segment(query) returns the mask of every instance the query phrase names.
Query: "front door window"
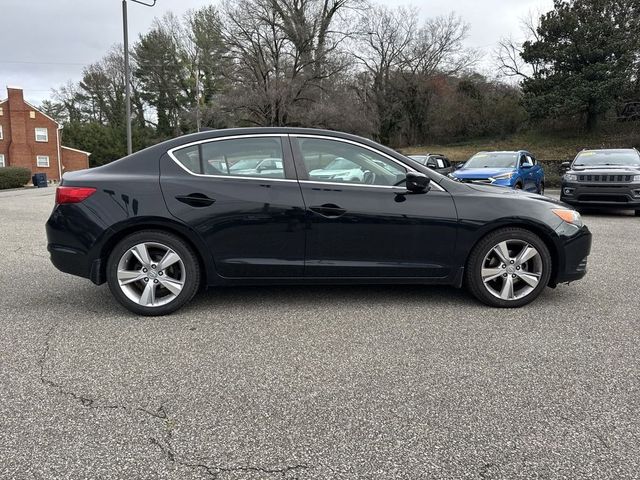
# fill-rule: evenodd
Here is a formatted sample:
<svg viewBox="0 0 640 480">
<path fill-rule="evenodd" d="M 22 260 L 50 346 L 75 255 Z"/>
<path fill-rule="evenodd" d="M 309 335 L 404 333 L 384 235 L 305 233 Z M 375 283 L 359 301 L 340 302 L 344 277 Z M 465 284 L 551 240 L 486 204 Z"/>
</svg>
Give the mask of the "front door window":
<svg viewBox="0 0 640 480">
<path fill-rule="evenodd" d="M 312 138 L 298 138 L 303 161 L 310 181 L 360 184 L 386 186 L 395 186 L 405 178 L 407 169 L 385 156 L 363 147 L 349 143 L 332 140 Z"/>
</svg>

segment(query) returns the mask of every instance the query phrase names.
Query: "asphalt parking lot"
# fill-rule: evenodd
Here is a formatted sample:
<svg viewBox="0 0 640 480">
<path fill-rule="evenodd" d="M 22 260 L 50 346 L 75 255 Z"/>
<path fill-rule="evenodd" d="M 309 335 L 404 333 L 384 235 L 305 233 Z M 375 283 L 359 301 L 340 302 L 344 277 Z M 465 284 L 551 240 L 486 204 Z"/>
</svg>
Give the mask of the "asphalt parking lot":
<svg viewBox="0 0 640 480">
<path fill-rule="evenodd" d="M 637 268 L 640 251 L 640 219 L 623 212 L 584 215 L 595 237 L 588 275 L 583 281 L 547 290 L 534 304 L 519 310 L 498 310 L 481 306 L 462 290 L 428 287 L 281 287 L 224 289 L 199 295 L 190 306 L 169 317 L 147 318 L 131 316 L 112 299 L 107 288 L 59 272 L 49 263 L 43 226 L 53 205 L 54 188 L 0 192 L 0 479 L 123 478 L 223 479 L 426 478 L 458 479 L 573 478 L 613 479 L 640 478 L 640 276 Z"/>
</svg>

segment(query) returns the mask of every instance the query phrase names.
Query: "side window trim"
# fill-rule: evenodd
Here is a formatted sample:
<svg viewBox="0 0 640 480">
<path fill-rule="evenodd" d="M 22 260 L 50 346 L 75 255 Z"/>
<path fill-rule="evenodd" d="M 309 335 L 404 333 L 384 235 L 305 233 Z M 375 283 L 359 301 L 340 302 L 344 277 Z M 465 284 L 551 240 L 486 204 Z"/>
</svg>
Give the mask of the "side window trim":
<svg viewBox="0 0 640 480">
<path fill-rule="evenodd" d="M 237 135 L 218 137 L 205 139 L 177 146 L 168 150 L 167 154 L 176 165 L 189 174 L 194 176 L 207 178 L 251 180 L 285 182 L 298 182 L 294 175 L 291 179 L 291 169 L 287 167 L 292 161 L 290 149 L 286 148 L 288 134 L 248 134 L 244 135 Z M 192 171 L 185 167 L 176 157 L 174 152 L 197 145 L 200 159 L 200 170 L 204 171 L 202 148 L 204 144 L 212 143 L 218 141 L 241 139 L 260 138 L 270 138 L 280 138 L 283 157 L 283 166 L 286 178 L 277 178 L 242 175 L 221 175 L 198 173 Z"/>
</svg>

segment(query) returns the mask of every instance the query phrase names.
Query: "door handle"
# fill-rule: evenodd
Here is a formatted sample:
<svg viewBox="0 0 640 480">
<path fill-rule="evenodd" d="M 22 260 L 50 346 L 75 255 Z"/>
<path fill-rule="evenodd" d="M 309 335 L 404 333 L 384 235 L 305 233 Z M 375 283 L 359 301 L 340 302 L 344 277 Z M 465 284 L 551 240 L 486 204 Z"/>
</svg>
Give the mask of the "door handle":
<svg viewBox="0 0 640 480">
<path fill-rule="evenodd" d="M 174 197 L 179 201 L 193 207 L 204 207 L 212 205 L 216 200 L 211 198 L 203 194 L 199 193 L 193 193 L 188 195 L 181 195 Z"/>
<path fill-rule="evenodd" d="M 318 214 L 328 218 L 337 218 L 345 214 L 346 210 L 334 204 L 328 203 L 330 204 L 324 204 L 320 206 L 314 206 L 310 207 L 310 210 Z"/>
</svg>

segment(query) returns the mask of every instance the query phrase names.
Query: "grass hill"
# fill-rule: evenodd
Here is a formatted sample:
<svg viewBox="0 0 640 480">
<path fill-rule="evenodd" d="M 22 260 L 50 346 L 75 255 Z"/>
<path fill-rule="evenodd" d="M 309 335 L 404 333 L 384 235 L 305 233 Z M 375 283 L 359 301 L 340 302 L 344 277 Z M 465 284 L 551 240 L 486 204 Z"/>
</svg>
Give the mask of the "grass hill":
<svg viewBox="0 0 640 480">
<path fill-rule="evenodd" d="M 564 161 L 571 161 L 580 150 L 584 149 L 607 148 L 629 148 L 634 147 L 640 149 L 640 122 L 633 122 L 625 123 L 611 122 L 603 127 L 599 132 L 588 134 L 574 134 L 531 132 L 521 133 L 501 139 L 481 139 L 445 144 L 432 144 L 417 146 L 413 146 L 401 149 L 403 154 L 424 153 L 438 153 L 446 155 L 454 163 L 463 162 L 479 151 L 508 150 L 517 150 L 522 149 L 530 151 L 544 166 L 547 179 L 547 186 L 551 187 L 559 184 L 560 171 L 559 164 Z"/>
</svg>

